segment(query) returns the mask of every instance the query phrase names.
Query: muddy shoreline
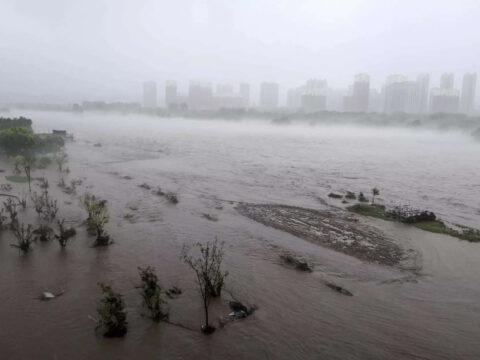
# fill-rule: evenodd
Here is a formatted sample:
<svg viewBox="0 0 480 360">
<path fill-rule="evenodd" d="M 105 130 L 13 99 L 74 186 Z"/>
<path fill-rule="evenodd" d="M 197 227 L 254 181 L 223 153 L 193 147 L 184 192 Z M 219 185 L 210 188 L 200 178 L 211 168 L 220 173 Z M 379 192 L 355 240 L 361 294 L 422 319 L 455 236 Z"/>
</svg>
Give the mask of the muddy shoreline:
<svg viewBox="0 0 480 360">
<path fill-rule="evenodd" d="M 360 223 L 355 217 L 345 212 L 322 210 L 317 210 L 285 205 L 239 203 L 236 207 L 237 211 L 244 216 L 270 227 L 287 232 L 312 243 L 329 248 L 368 262 L 390 266 L 398 266 L 408 260 L 412 255 L 380 231 L 372 226 Z"/>
</svg>

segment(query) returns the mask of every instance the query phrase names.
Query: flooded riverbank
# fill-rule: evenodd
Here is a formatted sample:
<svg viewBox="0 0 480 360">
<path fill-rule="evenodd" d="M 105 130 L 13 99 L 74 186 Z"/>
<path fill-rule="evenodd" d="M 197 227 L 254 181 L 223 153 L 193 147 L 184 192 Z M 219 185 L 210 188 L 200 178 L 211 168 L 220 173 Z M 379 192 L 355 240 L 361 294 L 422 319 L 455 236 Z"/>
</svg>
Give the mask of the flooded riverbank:
<svg viewBox="0 0 480 360">
<path fill-rule="evenodd" d="M 57 243 L 37 244 L 26 257 L 8 245 L 14 240 L 6 232 L 0 236 L 0 353 L 7 359 L 50 358 L 168 358 L 201 359 L 219 358 L 332 359 L 473 359 L 479 357 L 477 322 L 472 320 L 480 309 L 479 299 L 480 245 L 382 220 L 361 218 L 360 223 L 385 234 L 402 248 L 412 248 L 419 254 L 413 270 L 373 264 L 305 240 L 280 229 L 269 227 L 241 215 L 235 208 L 237 202 L 290 205 L 323 211 L 336 204 L 326 196 L 332 191 L 354 190 L 367 192 L 374 186 L 381 188 L 381 201 L 401 202 L 427 208 L 452 221 L 478 228 L 480 190 L 477 145 L 461 134 L 417 133 L 401 129 L 384 132 L 374 128 L 278 127 L 262 123 L 230 123 L 174 119 L 164 120 L 123 116 L 78 116 L 56 113 L 29 113 L 38 132 L 59 128 L 74 133 L 76 141 L 68 144 L 70 179 L 83 178 L 75 194 L 65 194 L 56 187 L 58 176 L 54 170 L 35 170 L 35 176 L 46 176 L 52 185 L 52 196 L 59 200 L 60 211 L 78 231 L 63 252 Z M 181 245 L 215 238 L 225 241 L 225 267 L 230 271 L 225 287 L 242 301 L 259 307 L 251 317 L 228 325 L 210 337 L 164 323 L 156 324 L 141 316 L 137 266 L 154 265 L 163 287 L 179 286 L 184 292 L 168 302 L 171 320 L 197 330 L 204 317 L 193 273 L 179 260 Z M 89 315 L 94 316 L 100 295 L 97 281 L 108 281 L 125 296 L 130 330 L 124 339 L 114 340 L 95 335 Z M 85 216 L 76 198 L 87 190 L 108 200 L 112 220 L 106 228 L 116 243 L 107 248 L 95 249 L 82 224 Z M 278 256 L 287 251 L 295 252 L 315 266 L 311 274 L 282 266 Z M 227 295 L 213 304 L 213 320 L 229 312 Z M 177 193 L 180 202 L 175 205 L 151 192 L 157 187 Z M 35 299 L 43 291 L 65 291 L 62 296 L 46 303 Z M 354 296 L 343 296 L 324 285 L 331 280 L 352 292 Z M 14 183 L 12 193 L 22 191 L 24 185 Z M 204 213 L 217 217 L 218 222 L 204 218 Z M 144 183 L 152 185 L 151 191 L 139 186 Z M 36 214 L 25 214 L 27 220 Z"/>
</svg>

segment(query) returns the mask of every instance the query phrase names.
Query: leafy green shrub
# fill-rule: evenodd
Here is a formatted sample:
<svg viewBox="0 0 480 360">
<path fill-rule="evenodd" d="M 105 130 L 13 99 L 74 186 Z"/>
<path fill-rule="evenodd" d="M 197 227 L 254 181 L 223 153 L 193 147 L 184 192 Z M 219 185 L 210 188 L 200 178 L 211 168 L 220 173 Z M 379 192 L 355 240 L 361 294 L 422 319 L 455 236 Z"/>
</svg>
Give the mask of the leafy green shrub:
<svg viewBox="0 0 480 360">
<path fill-rule="evenodd" d="M 103 328 L 104 330 L 104 336 L 109 337 L 123 337 L 127 331 L 127 323 L 126 319 L 127 315 L 122 297 L 119 293 L 115 292 L 109 285 L 102 283 L 98 283 L 102 291 L 103 295 L 100 305 L 97 309 L 97 311 L 100 317 L 96 330 Z"/>
<path fill-rule="evenodd" d="M 162 311 L 162 305 L 164 302 L 161 297 L 161 288 L 158 283 L 158 278 L 154 271 L 152 267 L 148 266 L 147 268 L 143 268 L 139 267 L 140 277 L 142 282 L 141 286 L 142 290 L 143 306 L 149 311 L 150 317 L 157 322 L 168 315 Z"/>
</svg>

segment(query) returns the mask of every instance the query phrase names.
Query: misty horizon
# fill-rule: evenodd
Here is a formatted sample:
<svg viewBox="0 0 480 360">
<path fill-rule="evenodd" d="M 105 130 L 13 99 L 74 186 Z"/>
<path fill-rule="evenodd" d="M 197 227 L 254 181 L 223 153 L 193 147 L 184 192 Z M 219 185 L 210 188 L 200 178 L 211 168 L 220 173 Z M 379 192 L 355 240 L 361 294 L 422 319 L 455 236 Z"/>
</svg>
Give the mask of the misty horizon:
<svg viewBox="0 0 480 360">
<path fill-rule="evenodd" d="M 191 79 L 216 83 L 250 83 L 253 98 L 258 98 L 258 88 L 263 81 L 280 83 L 280 101 L 285 102 L 287 90 L 300 85 L 310 78 L 326 79 L 329 87 L 339 90 L 347 90 L 357 72 L 370 74 L 371 88 L 380 90 L 389 74 L 403 74 L 413 81 L 420 74 L 430 74 L 430 87 L 438 86 L 442 73 L 455 73 L 455 88 L 461 89 L 464 72 L 479 72 L 478 60 L 480 41 L 477 35 L 479 8 L 476 1 L 413 2 L 345 1 L 336 3 L 309 1 L 254 2 L 226 3 L 218 1 L 181 1 L 170 5 L 165 2 L 91 1 L 73 4 L 52 0 L 42 2 L 5 0 L 1 4 L 0 42 L 3 48 L 0 63 L 0 103 L 29 102 L 75 103 L 87 100 L 138 102 L 141 98 L 141 87 L 144 81 L 155 81 L 161 90 L 167 80 L 175 80 L 185 92 Z"/>
</svg>

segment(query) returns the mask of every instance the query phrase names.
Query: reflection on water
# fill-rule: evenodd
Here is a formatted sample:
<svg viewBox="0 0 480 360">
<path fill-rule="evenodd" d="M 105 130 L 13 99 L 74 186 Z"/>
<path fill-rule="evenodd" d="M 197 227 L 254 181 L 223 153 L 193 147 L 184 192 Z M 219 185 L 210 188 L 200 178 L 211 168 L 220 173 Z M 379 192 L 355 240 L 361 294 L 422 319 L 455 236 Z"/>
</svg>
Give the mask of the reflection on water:
<svg viewBox="0 0 480 360">
<path fill-rule="evenodd" d="M 480 357 L 477 341 L 480 330 L 472 318 L 479 310 L 480 246 L 390 223 L 368 220 L 406 246 L 414 248 L 422 254 L 421 271 L 417 274 L 372 265 L 320 247 L 241 217 L 226 200 L 286 204 L 314 208 L 324 207 L 319 199 L 339 205 L 325 196 L 332 191 L 365 191 L 378 186 L 383 201 L 429 208 L 448 221 L 478 227 L 480 190 L 479 146 L 462 134 L 346 126 L 278 126 L 255 121 L 232 122 L 178 119 L 164 119 L 129 116 L 74 115 L 66 113 L 27 113 L 38 132 L 61 128 L 74 133 L 76 141 L 68 145 L 72 178 L 84 176 L 88 179 L 79 191 L 90 190 L 109 200 L 112 215 L 109 230 L 116 243 L 107 249 L 92 249 L 82 227 L 64 252 L 55 243 L 38 246 L 25 258 L 8 246 L 12 239 L 5 232 L 0 239 L 0 352 L 8 359 L 43 358 L 174 358 L 377 359 L 471 359 Z M 164 286 L 178 285 L 185 290 L 181 297 L 169 301 L 171 319 L 196 329 L 201 322 L 202 310 L 191 272 L 177 259 L 182 243 L 210 239 L 216 235 L 227 243 L 228 288 L 238 297 L 260 307 L 253 317 L 233 324 L 208 339 L 199 333 L 151 322 L 139 313 L 140 296 L 134 286 L 138 283 L 137 266 L 154 265 Z M 107 340 L 94 335 L 88 315 L 94 315 L 99 293 L 96 283 L 101 280 L 110 281 L 125 295 L 131 329 L 124 340 Z M 282 249 L 292 249 L 316 264 L 314 274 L 298 273 L 277 264 Z M 137 186 L 145 182 L 179 194 L 180 202 L 176 207 Z M 80 224 L 83 216 L 74 197 L 71 205 L 63 203 L 67 196 L 55 191 L 64 215 Z M 65 289 L 64 296 L 46 304 L 32 299 L 46 289 Z M 324 279 L 335 279 L 355 294 L 344 298 L 324 285 Z M 220 301 L 213 305 L 216 316 L 222 316 L 229 308 Z M 220 218 L 218 222 L 207 221 L 201 214 L 210 213 Z M 127 213 L 134 213 L 131 221 L 124 219 Z M 56 174 L 52 173 L 52 184 L 56 183 Z"/>
</svg>

